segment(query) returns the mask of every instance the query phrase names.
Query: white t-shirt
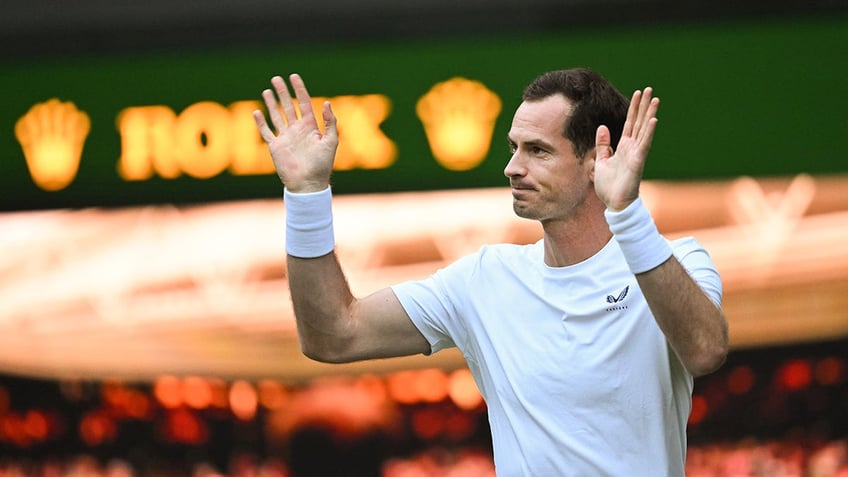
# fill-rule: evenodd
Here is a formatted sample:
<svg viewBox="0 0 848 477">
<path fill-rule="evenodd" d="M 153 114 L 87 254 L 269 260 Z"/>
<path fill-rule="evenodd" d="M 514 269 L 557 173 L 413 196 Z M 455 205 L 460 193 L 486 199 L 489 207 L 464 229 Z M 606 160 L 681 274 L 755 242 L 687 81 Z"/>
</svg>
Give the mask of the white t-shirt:
<svg viewBox="0 0 848 477">
<path fill-rule="evenodd" d="M 463 354 L 487 405 L 493 440 L 495 464 L 498 476 L 683 476 L 686 450 L 686 424 L 690 411 L 693 380 L 669 346 L 654 319 L 633 274 L 629 270 L 616 241 L 612 239 L 597 255 L 569 267 L 552 268 L 543 263 L 543 242 L 522 246 L 507 244 L 486 246 L 422 280 L 399 284 L 392 288 L 413 322 L 431 344 L 432 352 L 455 345 Z M 716 303 L 721 302 L 721 280 L 708 254 L 692 237 L 670 242 L 678 260 Z"/>
</svg>

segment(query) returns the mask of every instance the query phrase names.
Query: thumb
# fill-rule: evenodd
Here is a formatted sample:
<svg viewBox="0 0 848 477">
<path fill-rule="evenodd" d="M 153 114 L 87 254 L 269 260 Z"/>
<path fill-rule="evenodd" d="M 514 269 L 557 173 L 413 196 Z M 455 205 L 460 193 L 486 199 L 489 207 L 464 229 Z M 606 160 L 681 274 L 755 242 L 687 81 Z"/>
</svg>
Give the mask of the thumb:
<svg viewBox="0 0 848 477">
<path fill-rule="evenodd" d="M 605 125 L 602 125 L 597 128 L 595 142 L 596 160 L 598 161 L 607 159 L 612 156 L 613 152 L 611 145 L 611 138 L 609 130 Z"/>
<path fill-rule="evenodd" d="M 323 105 L 322 111 L 322 115 L 325 125 L 325 129 L 324 136 L 329 138 L 333 140 L 337 140 L 338 136 L 337 125 L 337 119 L 333 112 L 329 101 L 325 101 Z"/>
</svg>

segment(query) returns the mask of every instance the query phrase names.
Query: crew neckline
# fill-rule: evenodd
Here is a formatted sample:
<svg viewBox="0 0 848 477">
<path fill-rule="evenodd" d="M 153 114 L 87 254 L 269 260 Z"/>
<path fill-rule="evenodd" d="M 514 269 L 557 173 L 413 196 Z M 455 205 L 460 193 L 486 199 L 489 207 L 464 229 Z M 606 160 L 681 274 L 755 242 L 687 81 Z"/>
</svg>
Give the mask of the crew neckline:
<svg viewBox="0 0 848 477">
<path fill-rule="evenodd" d="M 577 263 L 560 267 L 550 266 L 544 262 L 544 240 L 540 240 L 540 245 L 541 259 L 545 273 L 549 275 L 568 275 L 587 267 L 597 260 L 602 260 L 616 249 L 614 242 L 614 238 L 611 237 L 605 245 L 597 252 L 584 260 Z"/>
</svg>

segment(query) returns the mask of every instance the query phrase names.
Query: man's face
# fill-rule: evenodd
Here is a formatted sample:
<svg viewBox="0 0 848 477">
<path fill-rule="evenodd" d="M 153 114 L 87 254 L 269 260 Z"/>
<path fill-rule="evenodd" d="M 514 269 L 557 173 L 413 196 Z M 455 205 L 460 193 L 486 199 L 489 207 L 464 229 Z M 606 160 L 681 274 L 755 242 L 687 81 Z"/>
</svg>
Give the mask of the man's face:
<svg viewBox="0 0 848 477">
<path fill-rule="evenodd" d="M 588 152 L 583 162 L 575 156 L 572 143 L 562 135 L 565 120 L 571 109 L 570 103 L 563 95 L 554 95 L 541 100 L 523 102 L 516 111 L 508 137 L 512 155 L 503 173 L 509 178 L 513 197 L 513 208 L 520 217 L 542 221 L 567 220 L 584 201 L 588 192 L 592 190 L 590 171 L 594 152 Z"/>
</svg>

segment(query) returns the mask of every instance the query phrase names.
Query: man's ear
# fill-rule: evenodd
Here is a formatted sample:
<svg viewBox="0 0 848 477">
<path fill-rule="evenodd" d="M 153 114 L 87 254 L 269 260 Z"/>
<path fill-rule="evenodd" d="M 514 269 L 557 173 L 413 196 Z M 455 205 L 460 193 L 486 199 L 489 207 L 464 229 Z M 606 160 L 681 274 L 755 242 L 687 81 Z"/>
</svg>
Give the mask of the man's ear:
<svg viewBox="0 0 848 477">
<path fill-rule="evenodd" d="M 588 175 L 590 181 L 594 183 L 595 175 L 595 168 L 596 156 L 595 152 L 597 148 L 593 147 L 584 154 L 584 165 L 587 171 Z"/>
</svg>

